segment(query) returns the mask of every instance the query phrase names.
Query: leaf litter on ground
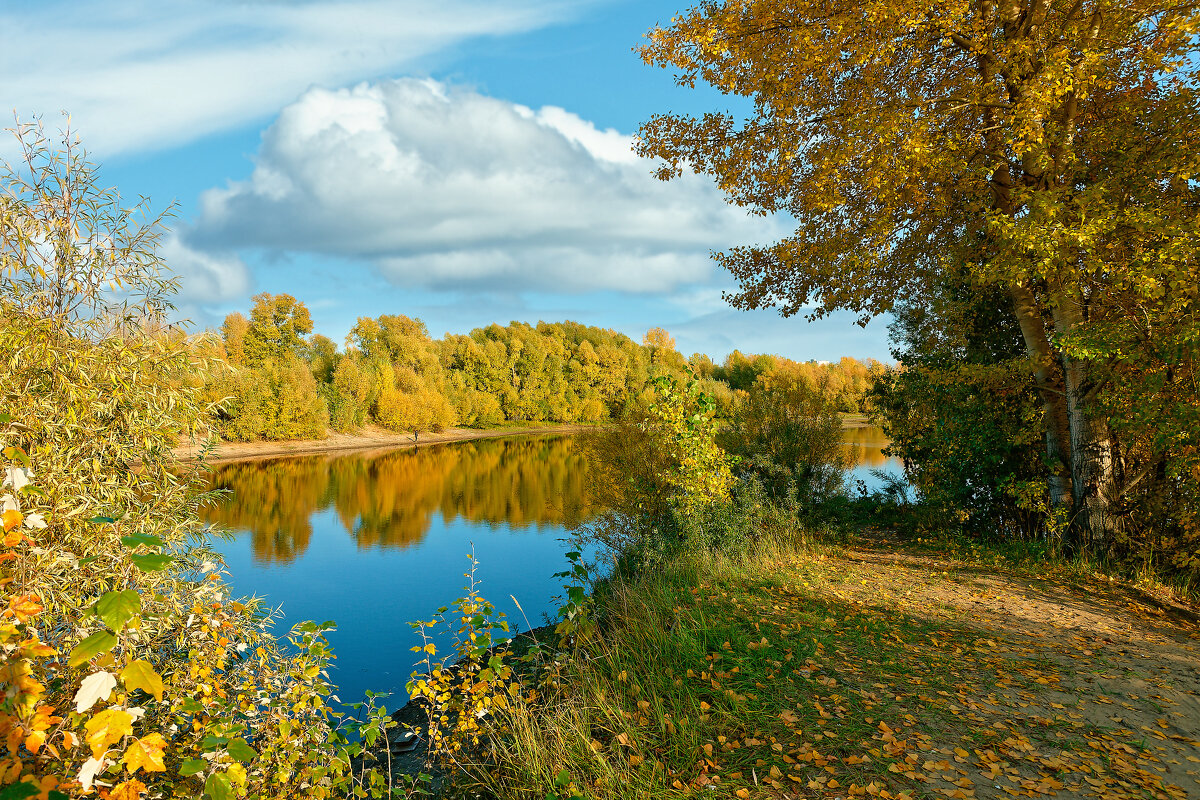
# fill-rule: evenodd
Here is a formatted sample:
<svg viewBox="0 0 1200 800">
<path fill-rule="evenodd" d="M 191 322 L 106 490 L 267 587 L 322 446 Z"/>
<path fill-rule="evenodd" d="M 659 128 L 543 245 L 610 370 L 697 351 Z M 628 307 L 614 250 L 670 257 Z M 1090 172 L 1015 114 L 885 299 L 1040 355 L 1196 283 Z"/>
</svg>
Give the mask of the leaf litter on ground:
<svg viewBox="0 0 1200 800">
<path fill-rule="evenodd" d="M 617 736 L 598 729 L 591 743 L 596 757 L 610 761 L 621 779 L 595 777 L 596 796 L 640 796 L 660 785 L 665 795 L 710 797 L 951 798 L 997 797 L 1150 798 L 1176 800 L 1200 796 L 1200 625 L 1193 610 L 1158 600 L 1126 586 L 1050 573 L 1038 577 L 890 542 L 859 542 L 850 547 L 798 552 L 779 547 L 734 569 L 700 570 L 697 583 L 674 582 L 669 612 L 672 646 L 617 657 L 612 676 L 624 727 Z"/>
</svg>

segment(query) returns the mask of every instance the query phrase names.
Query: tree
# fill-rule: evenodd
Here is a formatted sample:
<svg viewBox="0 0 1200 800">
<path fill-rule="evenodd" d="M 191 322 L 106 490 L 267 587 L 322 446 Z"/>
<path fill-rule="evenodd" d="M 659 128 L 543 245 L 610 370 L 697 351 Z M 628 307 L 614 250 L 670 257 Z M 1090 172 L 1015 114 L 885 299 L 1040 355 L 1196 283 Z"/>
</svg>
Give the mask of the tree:
<svg viewBox="0 0 1200 800">
<path fill-rule="evenodd" d="M 1070 506 L 1075 540 L 1112 541 L 1114 504 L 1123 492 L 1121 453 L 1095 400 L 1109 384 L 1107 361 L 1122 358 L 1120 347 L 1102 335 L 1129 308 L 1159 320 L 1195 312 L 1198 289 L 1195 281 L 1197 138 L 1194 59 L 1189 59 L 1197 27 L 1197 7 L 1136 0 L 1116 4 L 1098 0 L 972 0 L 934 6 L 912 0 L 808 2 L 792 0 L 706 1 L 651 36 L 642 52 L 646 61 L 679 69 L 678 82 L 691 86 L 699 79 L 755 101 L 752 117 L 739 126 L 729 114 L 657 115 L 641 127 L 640 153 L 666 160 L 659 176 L 668 178 L 688 167 L 714 176 L 733 201 L 762 213 L 786 212 L 798 221 L 794 235 L 769 246 L 734 248 L 716 257 L 741 283 L 733 302 L 743 309 L 776 306 L 787 316 L 816 301 L 815 316 L 846 308 L 867 319 L 905 300 L 919 300 L 949 271 L 964 270 L 971 284 L 999 289 L 1016 317 L 1043 407 L 1051 503 Z"/>
<path fill-rule="evenodd" d="M 282 361 L 288 354 L 299 354 L 305 343 L 303 337 L 311 333 L 313 326 L 310 313 L 305 305 L 289 294 L 272 295 L 268 293 L 261 293 L 253 297 L 255 304 L 251 311 L 249 323 L 244 335 L 243 346 L 247 364 L 260 364 L 269 360 Z"/>
</svg>

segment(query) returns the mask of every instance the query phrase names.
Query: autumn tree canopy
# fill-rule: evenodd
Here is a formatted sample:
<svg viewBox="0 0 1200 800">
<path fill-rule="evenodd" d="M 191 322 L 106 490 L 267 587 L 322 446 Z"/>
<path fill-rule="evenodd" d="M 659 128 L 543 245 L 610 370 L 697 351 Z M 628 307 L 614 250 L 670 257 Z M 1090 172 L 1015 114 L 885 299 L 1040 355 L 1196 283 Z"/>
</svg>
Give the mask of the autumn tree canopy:
<svg viewBox="0 0 1200 800">
<path fill-rule="evenodd" d="M 1195 66 L 1196 7 L 1143 0 L 957 0 L 935 4 L 902 0 L 803 2 L 795 0 L 709 0 L 651 33 L 642 53 L 646 61 L 675 69 L 682 85 L 703 81 L 755 102 L 748 120 L 715 111 L 700 118 L 663 114 L 641 127 L 639 152 L 664 160 L 664 179 L 689 169 L 712 175 L 732 201 L 760 213 L 785 212 L 797 221 L 793 235 L 765 246 L 735 247 L 716 257 L 741 283 L 733 302 L 742 308 L 777 307 L 787 316 L 817 302 L 816 316 L 844 308 L 867 318 L 920 298 L 948 276 L 1000 290 L 1019 324 L 1044 409 L 1051 501 L 1068 507 L 1081 536 L 1111 537 L 1111 505 L 1124 495 L 1128 467 L 1107 419 L 1092 409 L 1134 351 L 1165 327 L 1188 349 L 1177 323 L 1195 313 L 1197 126 Z"/>
</svg>

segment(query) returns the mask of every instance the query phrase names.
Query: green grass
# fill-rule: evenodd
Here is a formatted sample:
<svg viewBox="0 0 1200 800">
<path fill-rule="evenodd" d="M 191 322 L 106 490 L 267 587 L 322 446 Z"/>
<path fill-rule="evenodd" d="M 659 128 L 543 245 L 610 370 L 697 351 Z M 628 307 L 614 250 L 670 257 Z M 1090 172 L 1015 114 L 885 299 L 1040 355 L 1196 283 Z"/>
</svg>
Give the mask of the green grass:
<svg viewBox="0 0 1200 800">
<path fill-rule="evenodd" d="M 525 698 L 491 720 L 492 744 L 467 772 L 485 796 L 565 800 L 573 796 L 610 800 L 641 798 L 852 797 L 906 798 L 969 797 L 976 783 L 998 786 L 1043 797 L 1063 786 L 1086 795 L 1097 779 L 1103 796 L 1117 796 L 1123 784 L 1160 792 L 1146 761 L 1129 760 L 1123 733 L 1086 722 L 1078 706 L 1090 697 L 1055 702 L 1075 690 L 1059 681 L 1090 668 L 1090 661 L 1057 662 L 1027 642 L 1005 641 L 1003 632 L 977 626 L 960 612 L 946 614 L 941 591 L 964 592 L 942 561 L 866 561 L 829 546 L 803 548 L 790 544 L 764 544 L 745 557 L 687 554 L 630 582 L 610 581 L 597 595 L 601 634 L 582 650 L 555 655 L 540 685 L 526 684 Z M 988 571 L 988 563 L 962 560 L 962 570 Z"/>
<path fill-rule="evenodd" d="M 517 708 L 486 783 L 499 796 L 546 796 L 564 770 L 581 796 L 617 798 L 679 796 L 703 789 L 705 797 L 736 797 L 741 792 L 827 787 L 875 785 L 886 796 L 902 796 L 912 782 L 886 770 L 893 762 L 907 769 L 902 750 L 889 754 L 888 731 L 895 731 L 893 743 L 915 726 L 939 730 L 966 729 L 952 712 L 934 699 L 938 692 L 951 693 L 962 676 L 954 674 L 952 648 L 967 643 L 967 637 L 910 617 L 890 617 L 826 595 L 828 576 L 807 564 L 815 555 L 768 547 L 752 558 L 690 556 L 634 584 L 612 584 L 603 602 L 608 615 L 602 644 L 567 663 L 545 701 Z"/>
</svg>

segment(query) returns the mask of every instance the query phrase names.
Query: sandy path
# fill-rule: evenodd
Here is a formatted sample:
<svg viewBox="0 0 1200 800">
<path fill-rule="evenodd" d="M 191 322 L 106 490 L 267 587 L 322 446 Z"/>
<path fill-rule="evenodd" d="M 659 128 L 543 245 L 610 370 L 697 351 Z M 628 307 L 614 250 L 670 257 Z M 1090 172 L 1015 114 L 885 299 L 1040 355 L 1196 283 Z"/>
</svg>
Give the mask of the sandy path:
<svg viewBox="0 0 1200 800">
<path fill-rule="evenodd" d="M 1096 576 L 1015 574 L 948 557 L 859 543 L 836 561 L 841 595 L 861 606 L 891 608 L 914 616 L 938 620 L 949 630 L 970 634 L 975 643 L 957 655 L 965 678 L 955 700 L 964 714 L 1014 732 L 1001 748 L 961 759 L 940 779 L 931 773 L 925 786 L 930 796 L 965 797 L 1148 798 L 1200 798 L 1200 617 L 1196 609 Z M 969 791 L 950 780 L 960 772 L 975 779 Z"/>
</svg>

